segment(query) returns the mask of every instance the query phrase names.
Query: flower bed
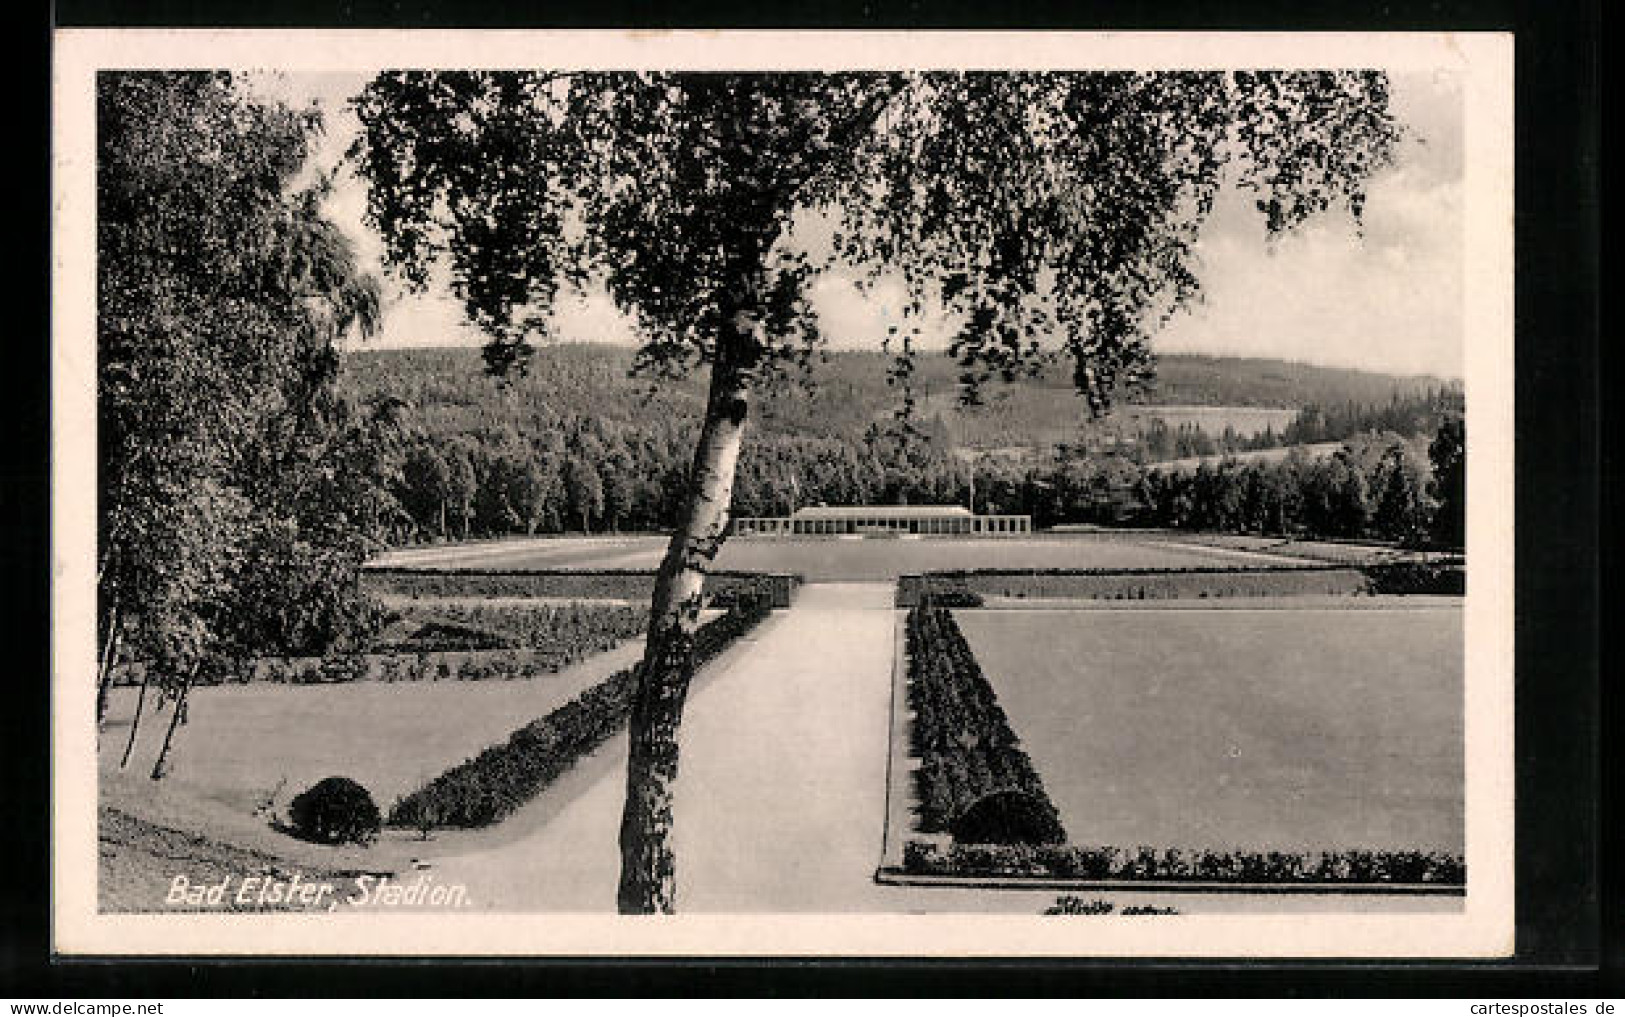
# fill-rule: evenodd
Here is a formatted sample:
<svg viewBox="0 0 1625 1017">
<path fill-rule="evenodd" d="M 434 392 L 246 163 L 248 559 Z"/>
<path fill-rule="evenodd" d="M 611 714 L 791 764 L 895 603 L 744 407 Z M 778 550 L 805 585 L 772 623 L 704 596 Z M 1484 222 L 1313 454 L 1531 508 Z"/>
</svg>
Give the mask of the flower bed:
<svg viewBox="0 0 1625 1017">
<path fill-rule="evenodd" d="M 466 649 L 536 649 L 569 663 L 612 648 L 625 640 L 642 635 L 647 628 L 647 607 L 584 601 L 559 604 L 494 603 L 471 600 L 441 602 L 427 610 L 408 604 L 385 629 L 386 636 L 373 648 L 380 651 L 409 652 Z"/>
<path fill-rule="evenodd" d="M 590 655 L 579 649 L 548 649 L 457 650 L 397 652 L 290 658 L 260 658 L 199 672 L 196 683 L 200 686 L 246 684 L 319 685 L 363 682 L 410 683 L 530 680 L 561 671 Z M 116 686 L 139 685 L 147 665 L 138 662 L 120 666 L 113 679 Z"/>
<path fill-rule="evenodd" d="M 551 713 L 515 731 L 509 739 L 452 768 L 402 798 L 391 808 L 388 824 L 426 829 L 441 826 L 471 828 L 493 824 L 520 808 L 626 724 L 636 686 L 636 667 L 621 670 Z M 700 627 L 695 638 L 695 667 L 701 667 L 772 612 L 769 600 L 760 598 L 741 598 L 729 612 Z"/>
</svg>

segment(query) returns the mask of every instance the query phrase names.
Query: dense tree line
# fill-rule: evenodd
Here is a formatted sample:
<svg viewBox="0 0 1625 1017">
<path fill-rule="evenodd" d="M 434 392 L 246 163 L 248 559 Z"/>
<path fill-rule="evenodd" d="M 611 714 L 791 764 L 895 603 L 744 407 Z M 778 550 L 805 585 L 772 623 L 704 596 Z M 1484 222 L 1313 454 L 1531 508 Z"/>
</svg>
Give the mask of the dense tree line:
<svg viewBox="0 0 1625 1017">
<path fill-rule="evenodd" d="M 735 516 L 784 515 L 801 506 L 821 504 L 969 504 L 974 490 L 977 511 L 1031 514 L 1041 528 L 1060 524 L 1137 525 L 1231 532 L 1381 538 L 1416 544 L 1434 538 L 1459 547 L 1461 525 L 1434 532 L 1440 503 L 1460 515 L 1460 481 L 1436 480 L 1435 435 L 1374 431 L 1353 435 L 1332 455 L 1316 458 L 1296 447 L 1278 462 L 1246 462 L 1227 456 L 1204 461 L 1193 470 L 1170 469 L 1127 455 L 1066 448 L 1041 463 L 956 456 L 942 443 L 878 426 L 862 438 L 761 436 L 745 444 L 732 505 Z M 687 479 L 680 428 L 641 429 L 583 416 L 527 439 L 512 427 L 442 440 L 420 435 L 405 442 L 393 495 L 400 507 L 393 539 L 404 541 L 516 534 L 666 530 L 671 526 Z M 1444 430 L 1459 435 L 1458 416 Z"/>
<path fill-rule="evenodd" d="M 1289 497 L 1263 522 L 1236 508 L 1230 480 L 1242 464 L 1218 464 L 1199 471 L 1202 494 L 1156 467 L 1157 462 L 1345 439 L 1367 447 L 1374 432 L 1406 439 L 1433 434 L 1461 405 L 1460 389 L 1431 384 L 1390 392 L 1381 401 L 1309 404 L 1280 432 L 1208 434 L 1191 423 L 1170 428 L 1158 419 L 1142 427 L 1131 445 L 1076 441 L 1027 457 L 979 453 L 956 445 L 953 424 L 939 413 L 902 423 L 892 417 L 898 395 L 883 384 L 862 384 L 848 358 L 871 359 L 844 352 L 809 386 L 788 385 L 763 407 L 763 427 L 744 442 L 733 497 L 734 516 L 785 515 L 802 506 L 821 504 L 971 504 L 979 511 L 1029 513 L 1041 527 L 1064 523 L 1135 524 L 1340 534 L 1395 534 L 1388 517 L 1402 514 L 1404 487 L 1397 488 L 1375 529 L 1321 509 L 1338 485 L 1299 457 L 1288 467 L 1245 467 L 1255 501 L 1277 486 L 1315 488 L 1308 516 Z M 680 509 L 702 400 L 698 387 L 681 383 L 653 388 L 627 376 L 631 356 L 609 347 L 579 346 L 543 350 L 531 375 L 505 384 L 453 365 L 470 360 L 471 351 L 439 350 L 360 355 L 347 366 L 340 391 L 361 403 L 397 398 L 399 428 L 373 464 L 370 483 L 388 497 L 377 515 L 393 543 L 519 534 L 669 530 Z M 1367 502 L 1387 481 L 1363 452 L 1359 471 Z M 1427 457 L 1412 441 L 1404 462 L 1412 479 Z M 1231 380 L 1221 391 L 1236 395 L 1242 384 Z"/>
<path fill-rule="evenodd" d="M 1464 544 L 1463 499 L 1457 477 L 1463 460 L 1459 443 L 1450 439 L 1463 433 L 1460 417 L 1451 417 L 1441 424 L 1437 434 L 1407 437 L 1391 432 L 1369 432 L 1348 441 L 1328 457 L 1310 458 L 1297 446 L 1280 462 L 1205 461 L 1192 471 L 1147 470 L 1141 476 L 1131 514 L 1145 524 L 1180 529 L 1295 536 L 1384 539 L 1410 546 L 1437 544 L 1458 548 Z"/>
</svg>

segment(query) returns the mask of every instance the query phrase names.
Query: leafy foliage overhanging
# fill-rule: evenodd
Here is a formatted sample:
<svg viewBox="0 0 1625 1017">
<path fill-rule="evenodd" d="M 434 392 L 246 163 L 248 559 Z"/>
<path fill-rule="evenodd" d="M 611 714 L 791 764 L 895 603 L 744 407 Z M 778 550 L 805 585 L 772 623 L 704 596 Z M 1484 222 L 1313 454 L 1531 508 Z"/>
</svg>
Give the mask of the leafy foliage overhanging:
<svg viewBox="0 0 1625 1017">
<path fill-rule="evenodd" d="M 1226 180 L 1255 194 L 1266 231 L 1279 232 L 1338 204 L 1360 218 L 1368 176 L 1389 162 L 1400 130 L 1389 113 L 1387 77 L 1376 71 L 733 74 L 401 71 L 379 75 L 356 101 L 363 129 L 353 151 L 371 185 L 368 214 L 386 240 L 388 260 L 413 284 L 426 285 L 443 257 L 470 319 L 489 333 L 488 360 L 497 372 L 523 363 L 560 290 L 600 281 L 644 329 L 643 365 L 673 372 L 718 356 L 717 337 L 742 315 L 755 327 L 763 374 L 804 358 L 819 337 L 806 292 L 818 273 L 843 264 L 868 286 L 895 280 L 906 294 L 884 343 L 896 343 L 905 382 L 922 319 L 935 308 L 964 324 L 953 344 L 969 394 L 994 375 L 1014 377 L 1052 353 L 1051 339 L 1072 355 L 1075 384 L 1097 411 L 1150 372 L 1146 335 L 1198 292 L 1191 261 L 1199 226 Z"/>
<path fill-rule="evenodd" d="M 354 411 L 332 395 L 338 337 L 354 329 L 372 331 L 380 315 L 378 283 L 358 269 L 349 242 L 319 212 L 326 181 L 302 185 L 301 175 L 318 122 L 314 114 L 257 98 L 225 73 L 108 72 L 98 80 L 98 373 L 101 624 L 110 646 L 123 636 L 124 657 L 160 662 L 160 684 L 177 684 L 202 658 L 245 648 L 326 649 L 366 610 L 354 591 L 354 577 L 377 506 L 367 466 L 387 421 Z"/>
</svg>

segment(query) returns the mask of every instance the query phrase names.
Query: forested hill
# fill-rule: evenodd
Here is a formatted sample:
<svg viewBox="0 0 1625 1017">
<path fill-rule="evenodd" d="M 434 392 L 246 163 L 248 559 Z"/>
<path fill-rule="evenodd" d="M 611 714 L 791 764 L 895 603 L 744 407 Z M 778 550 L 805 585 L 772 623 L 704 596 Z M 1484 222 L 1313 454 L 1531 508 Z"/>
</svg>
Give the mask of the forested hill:
<svg viewBox="0 0 1625 1017">
<path fill-rule="evenodd" d="M 406 402 L 418 424 L 430 433 L 463 433 L 508 425 L 524 430 L 564 417 L 596 417 L 605 425 L 632 424 L 642 428 L 660 420 L 685 427 L 700 419 L 704 396 L 703 375 L 672 381 L 628 377 L 633 351 L 623 347 L 584 344 L 539 348 L 527 376 L 503 385 L 485 375 L 479 350 L 446 348 L 355 352 L 345 357 L 344 386 L 360 400 L 383 394 Z M 1159 357 L 1157 381 L 1132 402 L 1153 406 L 1262 408 L 1296 411 L 1306 406 L 1334 409 L 1351 405 L 1371 407 L 1458 387 L 1431 377 L 1404 377 L 1265 359 L 1169 355 Z M 1091 424 L 1063 366 L 1013 383 L 991 382 L 983 389 L 984 406 L 965 410 L 958 405 L 957 366 L 944 355 L 924 355 L 916 371 L 917 418 L 925 427 L 945 429 L 952 443 L 976 446 L 1046 446 L 1099 432 L 1136 433 L 1153 413 L 1126 407 L 1102 424 Z M 762 397 L 754 426 L 764 435 L 791 437 L 857 437 L 891 417 L 900 404 L 900 393 L 887 383 L 889 358 L 881 352 L 832 352 L 813 367 L 809 387 L 794 383 Z M 1208 429 L 1217 439 L 1224 424 Z"/>
<path fill-rule="evenodd" d="M 929 441 L 893 426 L 901 395 L 887 385 L 887 360 L 879 353 L 836 353 L 817 365 L 806 388 L 790 383 L 762 394 L 742 452 L 732 504 L 737 515 L 780 515 L 807 504 L 967 504 L 975 476 L 978 508 L 1032 513 L 1039 524 L 1150 519 L 1181 526 L 1185 517 L 1151 504 L 1142 477 L 1151 464 L 1190 456 L 1356 438 L 1382 461 L 1407 462 L 1405 478 L 1424 478 L 1427 441 L 1460 405 L 1460 390 L 1429 379 L 1405 379 L 1263 361 L 1168 356 L 1149 403 L 1122 406 L 1103 422 L 1092 422 L 1060 373 L 987 388 L 986 405 L 966 412 L 956 404 L 956 365 L 941 356 L 922 361 L 917 376 L 915 426 Z M 502 383 L 487 375 L 478 349 L 362 352 L 345 357 L 340 385 L 354 407 L 392 403 L 400 412 L 366 419 L 395 421 L 373 459 L 379 485 L 391 495 L 390 543 L 512 533 L 668 529 L 682 504 L 704 400 L 703 375 L 675 381 L 628 377 L 633 352 L 610 346 L 559 346 L 538 351 L 527 375 Z M 1282 473 L 1292 484 L 1321 475 L 1290 464 Z M 1365 525 L 1356 512 L 1334 532 L 1348 536 Z M 1384 534 L 1415 526 L 1408 522 L 1378 527 Z"/>
</svg>

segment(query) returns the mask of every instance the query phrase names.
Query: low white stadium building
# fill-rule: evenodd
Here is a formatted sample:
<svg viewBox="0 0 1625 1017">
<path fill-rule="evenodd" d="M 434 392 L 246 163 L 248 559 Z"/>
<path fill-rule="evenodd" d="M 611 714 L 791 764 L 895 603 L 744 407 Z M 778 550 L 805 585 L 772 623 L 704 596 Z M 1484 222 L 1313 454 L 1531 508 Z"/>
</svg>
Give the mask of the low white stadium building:
<svg viewBox="0 0 1625 1017">
<path fill-rule="evenodd" d="M 1032 534 L 1031 515 L 976 515 L 963 506 L 906 506 L 849 506 L 800 508 L 789 517 L 743 517 L 732 520 L 730 533 L 735 536 L 788 537 L 795 536 L 1019 536 Z"/>
</svg>

